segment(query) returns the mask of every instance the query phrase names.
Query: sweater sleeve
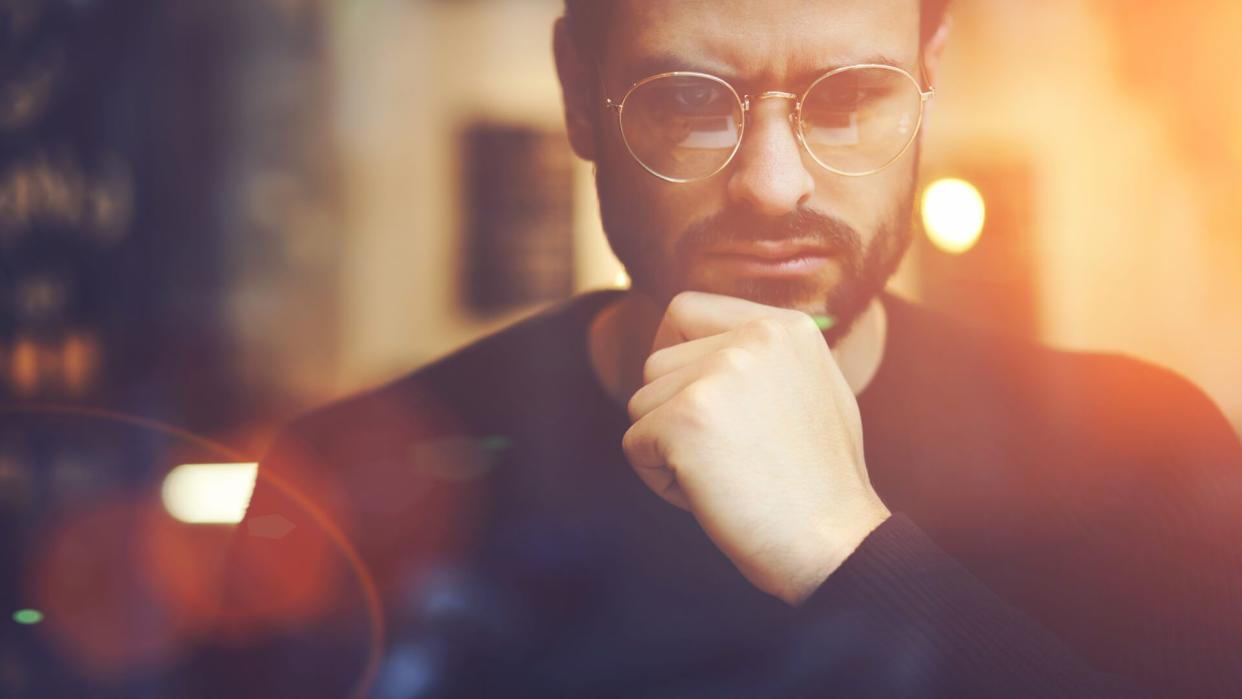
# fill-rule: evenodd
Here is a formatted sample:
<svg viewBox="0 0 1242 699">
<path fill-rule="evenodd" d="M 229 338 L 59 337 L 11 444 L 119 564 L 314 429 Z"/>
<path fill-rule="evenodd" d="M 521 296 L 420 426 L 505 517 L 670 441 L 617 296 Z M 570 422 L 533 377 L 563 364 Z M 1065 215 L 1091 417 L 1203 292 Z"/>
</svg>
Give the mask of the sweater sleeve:
<svg viewBox="0 0 1242 699">
<path fill-rule="evenodd" d="M 802 667 L 791 668 L 792 692 L 801 695 L 820 685 L 864 696 L 1041 696 L 1137 696 L 1137 692 L 1120 679 L 1095 671 L 1063 643 L 1020 610 L 1006 603 L 939 547 L 910 519 L 897 513 L 874 531 L 842 566 L 801 607 L 809 620 L 802 643 L 832 652 L 831 670 L 825 671 L 825 659 L 804 653 Z"/>
</svg>

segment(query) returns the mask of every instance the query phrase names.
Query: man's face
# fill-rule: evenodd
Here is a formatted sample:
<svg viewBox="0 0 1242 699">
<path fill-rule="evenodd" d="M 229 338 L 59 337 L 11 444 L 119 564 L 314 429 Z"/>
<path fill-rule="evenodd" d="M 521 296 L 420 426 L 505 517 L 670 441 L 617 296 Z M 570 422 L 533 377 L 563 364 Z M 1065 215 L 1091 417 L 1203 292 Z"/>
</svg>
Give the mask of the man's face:
<svg viewBox="0 0 1242 699">
<path fill-rule="evenodd" d="M 907 248 L 918 144 L 879 174 L 847 178 L 819 167 L 802 148 L 788 116 L 794 105 L 788 99 L 753 101 L 740 148 L 726 169 L 709 178 L 689 183 L 669 183 L 647 173 L 627 152 L 614 113 L 601 109 L 596 132 L 597 180 L 605 229 L 612 248 L 627 269 L 636 289 L 663 303 L 682 290 L 699 290 L 746 298 L 760 303 L 837 316 L 839 336 L 883 287 Z M 617 0 L 601 65 L 602 95 L 619 101 L 630 84 L 654 73 L 676 70 L 698 71 L 724 78 L 742 95 L 774 90 L 801 94 L 814 79 L 832 67 L 890 60 L 919 77 L 919 0 Z M 779 268 L 735 254 L 755 241 L 802 242 L 828 250 L 829 256 Z"/>
</svg>

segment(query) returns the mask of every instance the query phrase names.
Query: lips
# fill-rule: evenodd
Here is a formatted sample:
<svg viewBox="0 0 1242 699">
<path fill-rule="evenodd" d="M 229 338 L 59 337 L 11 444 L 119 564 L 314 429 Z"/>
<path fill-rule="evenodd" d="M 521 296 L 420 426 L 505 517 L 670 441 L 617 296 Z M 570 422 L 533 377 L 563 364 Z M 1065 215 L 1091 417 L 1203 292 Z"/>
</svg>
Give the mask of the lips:
<svg viewBox="0 0 1242 699">
<path fill-rule="evenodd" d="M 822 245 L 803 241 L 752 241 L 748 242 L 714 246 L 703 251 L 704 263 L 726 270 L 728 274 L 746 276 L 801 276 L 820 270 L 830 261 L 833 252 Z"/>
<path fill-rule="evenodd" d="M 762 240 L 714 246 L 703 251 L 705 255 L 747 258 L 760 262 L 772 263 L 804 258 L 823 258 L 831 256 L 831 250 L 818 244 L 803 241 Z"/>
</svg>

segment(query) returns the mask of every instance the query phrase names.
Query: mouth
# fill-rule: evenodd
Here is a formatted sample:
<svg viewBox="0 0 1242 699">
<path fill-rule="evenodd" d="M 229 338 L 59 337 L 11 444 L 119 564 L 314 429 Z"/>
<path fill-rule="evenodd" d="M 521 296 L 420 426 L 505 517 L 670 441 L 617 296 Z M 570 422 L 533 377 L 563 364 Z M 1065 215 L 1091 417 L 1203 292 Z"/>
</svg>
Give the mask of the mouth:
<svg viewBox="0 0 1242 699">
<path fill-rule="evenodd" d="M 707 263 L 726 267 L 735 274 L 777 276 L 800 275 L 809 273 L 821 268 L 829 262 L 833 256 L 831 250 L 820 245 L 805 242 L 780 240 L 782 241 L 756 241 L 712 247 L 703 251 L 702 256 Z"/>
</svg>

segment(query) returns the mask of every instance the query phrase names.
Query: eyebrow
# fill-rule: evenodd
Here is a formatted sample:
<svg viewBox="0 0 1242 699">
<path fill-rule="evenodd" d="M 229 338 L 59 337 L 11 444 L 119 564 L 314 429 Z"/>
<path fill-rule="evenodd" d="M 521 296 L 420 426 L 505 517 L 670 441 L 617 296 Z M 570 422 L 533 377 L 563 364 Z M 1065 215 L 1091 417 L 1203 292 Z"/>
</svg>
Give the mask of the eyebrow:
<svg viewBox="0 0 1242 699">
<path fill-rule="evenodd" d="M 674 54 L 662 53 L 643 56 L 629 63 L 621 73 L 624 88 L 628 89 L 633 84 L 650 76 L 672 72 L 695 72 L 704 73 L 721 78 L 740 89 L 758 81 L 743 77 L 725 63 L 709 62 L 699 63 Z M 889 66 L 909 71 L 911 68 L 885 54 L 871 54 L 858 59 L 820 65 L 793 75 L 791 82 L 797 85 L 809 85 L 811 81 L 829 72 L 852 65 L 868 64 Z"/>
</svg>

